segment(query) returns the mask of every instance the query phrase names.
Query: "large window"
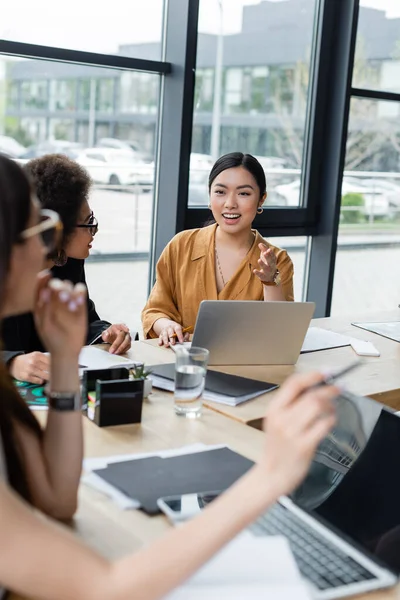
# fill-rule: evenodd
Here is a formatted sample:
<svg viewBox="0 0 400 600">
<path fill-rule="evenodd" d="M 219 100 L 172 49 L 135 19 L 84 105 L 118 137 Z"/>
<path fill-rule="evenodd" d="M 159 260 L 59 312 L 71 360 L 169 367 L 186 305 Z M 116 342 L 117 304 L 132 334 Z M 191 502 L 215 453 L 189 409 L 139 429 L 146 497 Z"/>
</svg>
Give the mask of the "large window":
<svg viewBox="0 0 400 600">
<path fill-rule="evenodd" d="M 301 2 L 292 1 L 279 3 L 219 0 L 200 0 L 200 12 L 195 101 L 191 182 L 189 192 L 189 206 L 204 206 L 207 202 L 204 173 L 202 186 L 201 170 L 196 157 L 203 155 L 205 167 L 207 156 L 210 163 L 224 153 L 239 150 L 259 157 L 267 173 L 269 181 L 269 193 L 267 202 L 268 206 L 299 207 L 308 90 L 310 78 L 310 58 L 313 41 L 315 1 Z M 290 38 L 290 45 L 284 42 Z"/>
<path fill-rule="evenodd" d="M 400 3 L 395 0 L 361 0 L 357 34 L 356 52 L 353 75 L 353 87 L 395 92 L 400 92 Z"/>
<path fill-rule="evenodd" d="M 6 135 L 0 138 L 0 150 L 23 162 L 47 153 L 63 153 L 75 160 L 87 170 L 93 181 L 90 204 L 99 222 L 99 232 L 95 239 L 92 254 L 85 265 L 91 294 L 102 317 L 111 321 L 124 321 L 134 329 L 140 330 L 140 313 L 146 299 L 151 230 L 157 110 L 152 110 L 147 124 L 142 122 L 142 114 L 148 114 L 148 95 L 142 90 L 151 90 L 152 100 L 157 104 L 159 91 L 159 75 L 82 66 L 0 56 L 3 78 L 0 84 L 0 131 Z M 135 93 L 130 96 L 131 87 L 125 90 L 124 101 L 130 108 L 128 120 L 121 104 L 121 93 L 123 82 L 131 78 L 138 83 Z M 40 73 L 40 78 L 35 78 L 35 73 Z"/>
<path fill-rule="evenodd" d="M 400 301 L 399 263 L 400 259 L 400 51 L 400 4 L 385 0 L 361 0 L 358 23 L 356 49 L 353 73 L 353 96 L 351 100 L 347 142 L 345 171 L 343 177 L 340 223 L 332 303 L 332 314 L 349 313 L 349 301 L 354 311 L 372 310 L 397 307 Z"/>
<path fill-rule="evenodd" d="M 400 301 L 400 281 L 398 276 L 400 260 L 400 103 L 353 98 L 351 105 L 347 144 L 346 165 L 342 185 L 341 218 L 340 222 L 332 308 L 332 314 L 349 313 L 349 300 L 353 311 L 358 311 L 397 307 Z"/>
<path fill-rule="evenodd" d="M 162 23 L 163 17 L 163 0 L 132 0 L 128 3 L 124 0 L 115 0 L 109 5 L 101 5 L 93 0 L 69 0 L 60 13 L 60 5 L 50 0 L 38 0 L 31 2 L 26 0 L 22 2 L 9 2 L 0 19 L 0 39 L 92 52 L 130 56 L 155 60 L 160 60 L 161 54 Z"/>
</svg>

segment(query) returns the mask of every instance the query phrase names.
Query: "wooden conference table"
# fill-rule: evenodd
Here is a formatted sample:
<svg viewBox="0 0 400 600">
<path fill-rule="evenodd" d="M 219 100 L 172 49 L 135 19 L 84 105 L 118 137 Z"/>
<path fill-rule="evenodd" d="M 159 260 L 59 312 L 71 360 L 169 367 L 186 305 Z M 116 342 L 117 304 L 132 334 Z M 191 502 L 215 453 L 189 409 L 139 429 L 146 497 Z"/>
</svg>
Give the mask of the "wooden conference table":
<svg viewBox="0 0 400 600">
<path fill-rule="evenodd" d="M 184 419 L 173 414 L 173 395 L 156 389 L 144 403 L 142 424 L 107 428 L 99 428 L 88 420 L 84 421 L 85 457 L 104 456 L 115 454 L 154 452 L 199 442 L 207 444 L 224 444 L 255 461 L 263 449 L 263 434 L 252 427 L 245 427 L 244 423 L 251 423 L 255 415 L 262 415 L 271 392 L 264 398 L 251 401 L 246 405 L 255 407 L 245 412 L 244 407 L 230 408 L 215 405 L 216 410 L 205 407 L 202 418 L 196 420 Z M 108 558 L 115 558 L 140 549 L 144 545 L 152 541 L 170 527 L 164 516 L 149 517 L 137 510 L 122 511 L 105 496 L 82 483 L 79 495 L 79 508 L 73 524 L 76 534 L 89 545 Z M 342 319 L 313 320 L 313 325 L 322 326 L 363 339 L 371 339 L 383 355 L 379 358 L 371 360 L 363 375 L 354 373 L 351 378 L 351 390 L 385 400 L 393 406 L 399 400 L 400 380 L 400 345 L 351 327 Z M 246 367 L 224 370 L 261 378 L 262 369 L 267 370 L 266 379 L 281 381 L 293 371 L 305 371 L 315 368 L 341 366 L 346 364 L 353 355 L 350 347 L 300 356 L 296 367 Z M 153 342 L 136 342 L 130 352 L 132 357 L 150 364 L 156 362 L 172 362 L 174 358 L 171 351 L 155 347 Z M 357 596 L 358 600 L 391 600 L 400 599 L 400 584 L 395 589 Z M 400 310 L 376 315 L 370 320 L 398 320 Z M 45 420 L 44 413 L 36 413 L 41 421 Z M 234 413 L 239 410 L 239 417 Z"/>
<path fill-rule="evenodd" d="M 380 352 L 381 357 L 364 357 L 365 364 L 340 381 L 353 393 L 369 396 L 395 409 L 400 411 L 400 343 L 388 339 L 353 326 L 351 322 L 393 321 L 400 320 L 400 309 L 345 317 L 313 319 L 310 326 L 323 328 L 359 339 L 371 341 Z M 295 366 L 221 366 L 213 368 L 221 371 L 266 381 L 282 384 L 290 374 L 310 371 L 314 369 L 338 369 L 347 365 L 355 359 L 356 355 L 350 346 L 340 348 L 301 354 Z M 207 401 L 207 406 L 220 413 L 246 424 L 259 428 L 268 403 L 276 392 L 271 392 L 236 407 L 232 407 Z M 147 364 L 174 362 L 174 353 L 169 349 L 159 348 L 156 340 L 148 340 L 140 343 L 143 347 L 142 358 Z M 137 349 L 131 351 L 133 358 L 138 356 Z M 152 347 L 145 349 L 144 345 Z"/>
<path fill-rule="evenodd" d="M 142 424 L 107 428 L 99 428 L 88 420 L 84 420 L 85 454 L 88 457 L 138 452 L 152 452 L 199 442 L 210 444 L 224 443 L 251 459 L 256 460 L 262 451 L 263 443 L 263 434 L 259 431 L 235 421 L 206 408 L 202 417 L 196 420 L 184 419 L 174 414 L 172 395 L 156 391 L 144 404 Z M 149 517 L 137 510 L 122 511 L 111 502 L 107 497 L 84 484 L 80 485 L 79 508 L 74 521 L 74 528 L 77 535 L 93 548 L 108 558 L 115 558 L 140 549 L 144 545 L 154 540 L 170 527 L 164 516 Z M 359 600 L 393 600 L 400 598 L 400 585 L 394 589 L 356 597 Z M 44 413 L 37 413 L 41 421 L 45 420 Z M 12 596 L 13 600 L 17 600 L 17 596 Z"/>
</svg>

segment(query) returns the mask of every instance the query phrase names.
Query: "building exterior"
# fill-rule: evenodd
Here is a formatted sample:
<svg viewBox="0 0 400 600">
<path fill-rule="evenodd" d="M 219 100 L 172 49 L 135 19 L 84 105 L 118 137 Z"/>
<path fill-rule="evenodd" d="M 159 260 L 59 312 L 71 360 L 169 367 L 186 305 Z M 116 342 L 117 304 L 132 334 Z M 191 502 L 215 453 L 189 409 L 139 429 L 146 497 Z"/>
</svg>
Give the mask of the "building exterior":
<svg viewBox="0 0 400 600">
<path fill-rule="evenodd" d="M 241 32 L 223 37 L 220 153 L 240 148 L 259 156 L 281 157 L 288 166 L 296 167 L 301 165 L 303 133 L 306 117 L 310 57 L 312 50 L 315 0 L 289 0 L 278 2 L 265 1 L 244 7 Z M 10 60 L 6 66 L 6 102 L 0 104 L 4 112 L 4 119 L 0 113 L 0 130 L 27 145 L 50 139 L 63 139 L 93 146 L 102 136 L 133 140 L 148 152 L 153 152 L 158 109 L 159 79 L 157 75 L 34 60 Z M 400 19 L 387 19 L 383 11 L 361 7 L 356 61 L 353 82 L 353 86 L 400 91 Z M 358 100 L 352 104 L 349 136 L 359 154 L 350 155 L 351 167 L 390 170 L 399 167 L 400 131 L 399 106 L 395 103 Z M 210 154 L 216 59 L 218 36 L 199 33 L 193 139 L 193 152 Z M 134 44 L 121 46 L 119 50 L 122 55 L 159 59 L 160 51 L 159 44 Z M 374 158 L 374 164 L 366 164 L 365 149 L 377 135 L 381 136 L 381 159 Z M 381 135 L 390 121 L 390 134 Z"/>
</svg>

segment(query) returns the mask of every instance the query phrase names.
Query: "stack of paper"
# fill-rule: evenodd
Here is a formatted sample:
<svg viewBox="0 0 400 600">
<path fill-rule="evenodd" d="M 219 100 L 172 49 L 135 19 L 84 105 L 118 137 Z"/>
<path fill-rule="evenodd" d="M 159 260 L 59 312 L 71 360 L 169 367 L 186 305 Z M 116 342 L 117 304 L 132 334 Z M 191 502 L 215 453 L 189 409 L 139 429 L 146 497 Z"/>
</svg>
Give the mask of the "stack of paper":
<svg viewBox="0 0 400 600">
<path fill-rule="evenodd" d="M 212 559 L 189 580 L 175 591 L 167 595 L 164 600 L 243 600 L 247 599 L 256 600 L 310 600 L 306 585 L 301 578 L 286 539 L 282 537 L 254 537 L 246 532 L 239 536 Z"/>
</svg>

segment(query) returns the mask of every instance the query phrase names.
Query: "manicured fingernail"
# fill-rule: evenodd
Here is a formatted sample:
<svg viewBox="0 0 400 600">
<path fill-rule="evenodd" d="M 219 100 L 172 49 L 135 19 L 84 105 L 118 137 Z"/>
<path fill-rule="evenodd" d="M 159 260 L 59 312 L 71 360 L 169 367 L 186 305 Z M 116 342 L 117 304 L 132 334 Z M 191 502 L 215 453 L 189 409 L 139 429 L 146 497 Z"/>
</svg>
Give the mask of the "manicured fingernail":
<svg viewBox="0 0 400 600">
<path fill-rule="evenodd" d="M 49 302 L 51 293 L 49 289 L 46 288 L 41 291 L 40 297 L 42 301 L 46 303 Z"/>
<path fill-rule="evenodd" d="M 71 297 L 70 293 L 64 290 L 59 293 L 59 297 L 60 301 L 65 303 L 69 301 Z"/>
<path fill-rule="evenodd" d="M 77 283 L 75 286 L 75 292 L 80 293 L 86 293 L 86 286 L 82 283 Z"/>
<path fill-rule="evenodd" d="M 73 312 L 75 312 L 77 309 L 77 305 L 75 301 L 71 301 L 68 305 L 68 309 Z"/>
<path fill-rule="evenodd" d="M 49 286 L 50 288 L 56 291 L 59 291 L 63 289 L 64 288 L 64 284 L 63 283 L 60 279 L 55 278 L 51 280 L 50 279 Z"/>
</svg>

